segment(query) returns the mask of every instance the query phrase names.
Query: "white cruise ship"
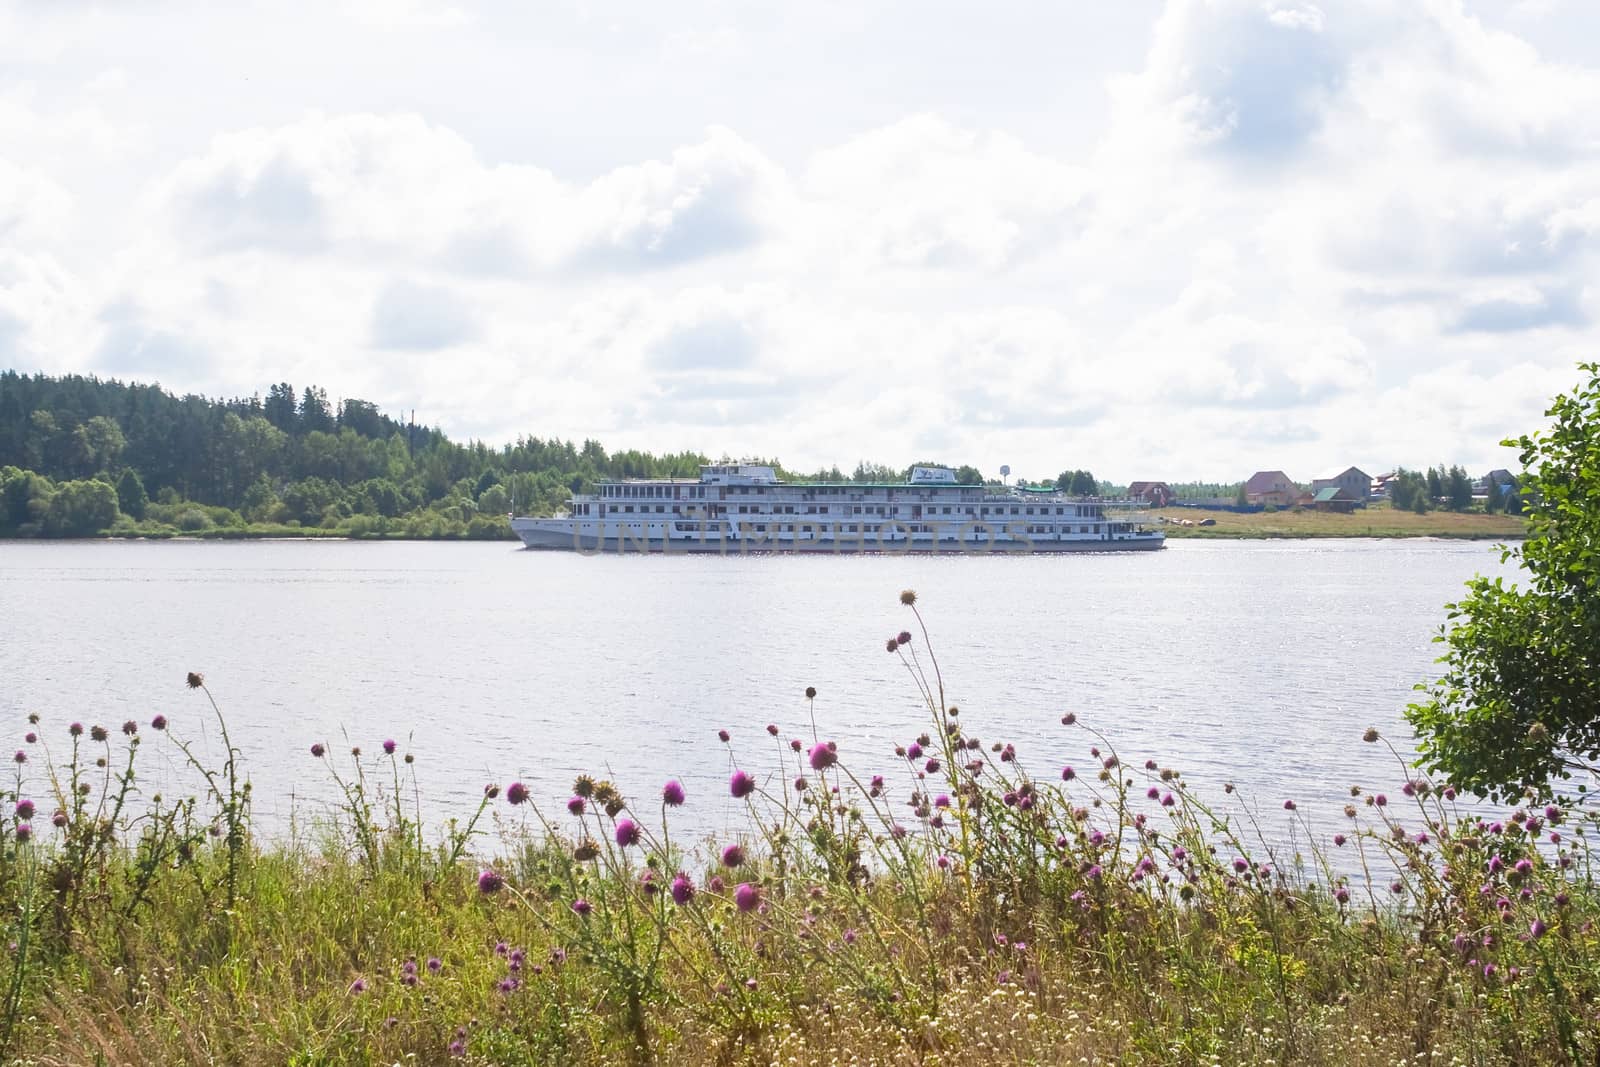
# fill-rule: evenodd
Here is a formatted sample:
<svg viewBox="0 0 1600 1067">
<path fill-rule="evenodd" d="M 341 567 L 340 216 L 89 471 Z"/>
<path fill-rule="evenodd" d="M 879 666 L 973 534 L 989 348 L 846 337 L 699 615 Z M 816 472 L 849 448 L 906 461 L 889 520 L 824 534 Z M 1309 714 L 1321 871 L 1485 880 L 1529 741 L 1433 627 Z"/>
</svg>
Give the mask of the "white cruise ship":
<svg viewBox="0 0 1600 1067">
<path fill-rule="evenodd" d="M 1116 514 L 1118 506 L 1101 500 L 1073 497 L 1054 491 L 958 484 L 953 470 L 915 466 L 907 483 L 783 482 L 771 467 L 751 464 L 703 465 L 698 481 L 662 479 L 602 482 L 594 494 L 573 496 L 567 514 L 552 518 L 512 517 L 511 526 L 528 548 L 622 553 L 893 552 L 941 553 L 1116 551 L 1160 549 L 1165 535 Z"/>
</svg>

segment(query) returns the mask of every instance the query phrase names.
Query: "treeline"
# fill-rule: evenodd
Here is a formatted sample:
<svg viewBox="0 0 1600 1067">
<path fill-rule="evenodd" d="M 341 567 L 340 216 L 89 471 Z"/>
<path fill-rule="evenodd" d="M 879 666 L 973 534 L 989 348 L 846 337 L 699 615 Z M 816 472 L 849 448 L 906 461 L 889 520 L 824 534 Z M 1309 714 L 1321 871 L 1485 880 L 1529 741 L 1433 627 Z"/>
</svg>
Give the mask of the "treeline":
<svg viewBox="0 0 1600 1067">
<path fill-rule="evenodd" d="M 218 400 L 192 394 L 179 397 L 157 386 L 80 376 L 25 375 L 0 371 L 0 536 L 87 536 L 104 532 L 156 536 L 179 533 L 219 536 L 295 532 L 426 538 L 510 538 L 506 513 L 550 514 L 603 479 L 660 477 L 694 478 L 707 457 L 697 453 L 609 452 L 598 442 L 523 437 L 506 446 L 453 442 L 438 429 L 397 421 L 362 399 L 331 403 L 323 388 L 273 384 L 263 395 Z M 864 462 L 848 475 L 835 468 L 800 475 L 768 460 L 784 475 L 841 481 L 904 481 L 910 470 Z M 977 469 L 963 465 L 957 477 L 971 485 L 983 482 Z"/>
<path fill-rule="evenodd" d="M 1470 510 L 1476 506 L 1474 481 L 1461 466 L 1445 466 L 1441 464 L 1421 471 L 1398 468 L 1389 484 L 1390 501 L 1394 508 L 1421 513 L 1437 509 L 1459 512 Z M 1519 479 L 1506 473 L 1502 480 L 1486 479 L 1482 510 L 1487 513 L 1523 514 L 1524 506 Z"/>
</svg>

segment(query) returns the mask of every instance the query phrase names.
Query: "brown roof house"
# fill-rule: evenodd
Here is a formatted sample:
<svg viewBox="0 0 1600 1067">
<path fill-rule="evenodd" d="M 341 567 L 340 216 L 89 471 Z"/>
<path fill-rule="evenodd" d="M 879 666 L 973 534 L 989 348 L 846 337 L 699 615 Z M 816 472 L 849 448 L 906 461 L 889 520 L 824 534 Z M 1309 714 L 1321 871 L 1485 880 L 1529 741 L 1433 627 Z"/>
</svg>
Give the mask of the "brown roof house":
<svg viewBox="0 0 1600 1067">
<path fill-rule="evenodd" d="M 1245 484 L 1244 489 L 1247 502 L 1251 505 L 1269 505 L 1279 507 L 1287 507 L 1294 503 L 1300 494 L 1300 490 L 1288 476 L 1280 470 L 1256 472 Z"/>
<path fill-rule="evenodd" d="M 1151 481 L 1135 481 L 1129 487 L 1128 494 L 1130 499 L 1144 502 L 1154 507 L 1165 507 L 1170 505 L 1176 497 L 1168 483 Z"/>
<path fill-rule="evenodd" d="M 1372 490 L 1373 479 L 1358 468 L 1352 466 L 1334 477 L 1313 480 L 1311 490 L 1314 495 L 1319 494 L 1322 490 L 1331 488 L 1343 490 L 1348 500 L 1354 502 L 1354 506 L 1365 507 Z"/>
</svg>

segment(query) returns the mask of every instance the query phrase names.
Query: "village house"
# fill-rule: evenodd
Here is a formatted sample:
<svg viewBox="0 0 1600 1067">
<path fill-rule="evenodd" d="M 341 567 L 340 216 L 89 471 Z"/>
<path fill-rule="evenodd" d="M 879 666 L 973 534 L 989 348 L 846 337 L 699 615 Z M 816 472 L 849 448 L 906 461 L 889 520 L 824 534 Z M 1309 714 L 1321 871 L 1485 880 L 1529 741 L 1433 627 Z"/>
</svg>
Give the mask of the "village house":
<svg viewBox="0 0 1600 1067">
<path fill-rule="evenodd" d="M 1285 507 L 1292 505 L 1300 494 L 1301 490 L 1282 470 L 1257 471 L 1245 484 L 1244 490 L 1247 503 L 1251 505 Z"/>
<path fill-rule="evenodd" d="M 1325 486 L 1317 491 L 1312 497 L 1308 506 L 1317 511 L 1344 513 L 1350 513 L 1358 506 L 1365 507 L 1366 499 L 1358 500 L 1350 494 L 1348 490 L 1338 486 Z"/>
<path fill-rule="evenodd" d="M 1353 502 L 1353 506 L 1365 507 L 1372 490 L 1373 478 L 1358 468 L 1352 466 L 1332 478 L 1314 479 L 1311 486 L 1314 501 L 1321 500 L 1320 493 L 1324 490 L 1330 488 L 1344 490 L 1346 500 Z"/>
<path fill-rule="evenodd" d="M 1167 483 L 1155 481 L 1135 481 L 1129 486 L 1128 495 L 1131 500 L 1141 501 L 1153 507 L 1165 507 L 1171 505 L 1175 499 L 1175 494 Z"/>
</svg>

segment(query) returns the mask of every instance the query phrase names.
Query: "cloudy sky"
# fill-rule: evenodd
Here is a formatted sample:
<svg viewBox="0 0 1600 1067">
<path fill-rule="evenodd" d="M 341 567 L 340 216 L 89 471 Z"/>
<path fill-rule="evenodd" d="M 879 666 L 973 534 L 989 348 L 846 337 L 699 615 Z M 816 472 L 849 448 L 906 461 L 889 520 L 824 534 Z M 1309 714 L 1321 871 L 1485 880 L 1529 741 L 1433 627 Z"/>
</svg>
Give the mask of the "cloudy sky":
<svg viewBox="0 0 1600 1067">
<path fill-rule="evenodd" d="M 1498 439 L 1536 425 L 1548 397 L 1577 381 L 1576 362 L 1600 357 L 1600 6 L 1589 0 L 1127 0 L 1069 3 L 810 0 L 803 4 L 323 0 L 312 5 L 0 0 L 0 366 L 158 381 L 174 391 L 233 396 L 311 382 L 494 444 L 525 434 L 598 439 L 610 446 L 780 457 L 793 468 L 937 458 L 1040 476 L 1083 465 L 1108 478 L 1235 479 L 1275 466 L 1304 481 L 1347 466 L 1505 463 Z"/>
</svg>

